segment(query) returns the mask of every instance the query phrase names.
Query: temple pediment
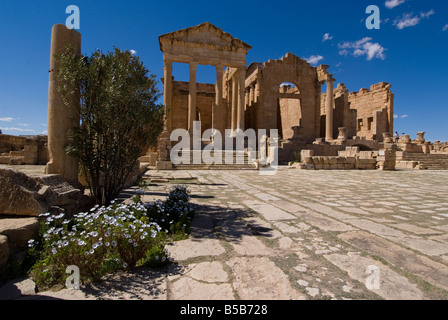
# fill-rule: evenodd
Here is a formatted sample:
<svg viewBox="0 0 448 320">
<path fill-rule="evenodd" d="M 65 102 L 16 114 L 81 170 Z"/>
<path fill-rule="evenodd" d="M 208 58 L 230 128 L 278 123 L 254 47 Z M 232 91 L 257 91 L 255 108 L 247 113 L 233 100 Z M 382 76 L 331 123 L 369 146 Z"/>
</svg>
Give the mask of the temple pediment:
<svg viewBox="0 0 448 320">
<path fill-rule="evenodd" d="M 241 50 L 247 52 L 253 47 L 223 31 L 219 28 L 208 22 L 206 22 L 199 25 L 179 30 L 159 36 L 160 49 L 164 51 L 165 47 L 175 45 L 191 47 L 216 47 L 216 49 L 223 49 L 233 51 L 237 51 Z"/>
</svg>

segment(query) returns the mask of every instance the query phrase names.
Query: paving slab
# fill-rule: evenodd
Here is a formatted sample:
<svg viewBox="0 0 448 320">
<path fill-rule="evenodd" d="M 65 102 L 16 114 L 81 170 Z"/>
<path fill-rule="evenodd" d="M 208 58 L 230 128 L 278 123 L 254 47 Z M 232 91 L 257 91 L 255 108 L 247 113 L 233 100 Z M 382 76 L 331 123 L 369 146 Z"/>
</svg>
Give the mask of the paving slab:
<svg viewBox="0 0 448 320">
<path fill-rule="evenodd" d="M 245 300 L 303 300 L 307 298 L 295 289 L 293 288 L 287 275 L 271 261 L 266 257 L 236 257 L 226 263 L 232 269 L 233 279 L 233 285 L 240 299 Z"/>
<path fill-rule="evenodd" d="M 374 259 L 353 255 L 332 254 L 323 256 L 329 261 L 348 273 L 350 277 L 362 283 L 366 283 L 366 288 L 367 288 L 387 300 L 422 300 L 425 296 L 421 290 L 416 285 L 412 283 L 405 277 L 400 275 L 385 265 Z M 368 272 L 369 268 L 373 270 L 377 267 L 378 282 L 378 286 L 376 286 L 375 281 L 368 277 L 376 276 L 377 275 Z"/>
<path fill-rule="evenodd" d="M 410 272 L 435 286 L 448 290 L 448 266 L 437 262 L 422 255 L 419 255 L 408 249 L 399 246 L 391 242 L 366 232 L 359 231 L 340 234 L 338 237 L 343 240 L 372 255 L 381 257 L 391 264 L 401 268 Z"/>
</svg>

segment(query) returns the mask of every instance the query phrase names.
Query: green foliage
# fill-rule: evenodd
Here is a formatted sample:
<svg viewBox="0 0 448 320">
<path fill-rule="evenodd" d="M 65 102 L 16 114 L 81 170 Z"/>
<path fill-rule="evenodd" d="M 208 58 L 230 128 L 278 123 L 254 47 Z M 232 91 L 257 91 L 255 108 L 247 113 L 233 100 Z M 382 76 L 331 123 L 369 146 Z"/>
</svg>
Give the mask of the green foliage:
<svg viewBox="0 0 448 320">
<path fill-rule="evenodd" d="M 175 186 L 170 192 L 168 197 L 165 202 L 156 202 L 148 207 L 148 215 L 152 221 L 156 222 L 162 229 L 171 234 L 186 233 L 190 233 L 190 225 L 195 215 L 194 209 L 189 202 L 190 199 L 189 192 L 184 186 Z"/>
<path fill-rule="evenodd" d="M 71 101 L 75 98 L 80 100 L 80 126 L 69 133 L 68 153 L 79 158 L 81 170 L 90 188 L 91 194 L 99 205 L 108 205 L 117 195 L 129 176 L 135 169 L 135 164 L 142 151 L 149 146 L 155 145 L 158 137 L 163 128 L 163 106 L 155 104 L 159 96 L 156 86 L 155 75 L 150 74 L 138 57 L 134 56 L 128 51 L 122 51 L 116 48 L 113 52 L 105 54 L 98 50 L 90 56 L 76 56 L 71 49 L 58 56 L 60 63 L 60 68 L 58 72 L 58 79 L 62 84 L 59 89 L 63 96 L 65 104 L 69 107 Z"/>
<path fill-rule="evenodd" d="M 70 275 L 65 272 L 68 266 L 73 265 L 79 267 L 82 283 L 96 280 L 109 273 L 119 270 L 127 270 L 139 265 L 143 265 L 151 267 L 161 267 L 172 261 L 164 247 L 169 236 L 174 237 L 179 234 L 184 234 L 190 230 L 190 223 L 194 216 L 194 211 L 189 203 L 189 191 L 185 188 L 176 186 L 170 192 L 165 202 L 158 202 L 154 204 L 146 204 L 134 201 L 129 204 L 116 204 L 113 200 L 110 206 L 101 206 L 97 205 L 87 212 L 77 214 L 71 219 L 64 219 L 64 213 L 53 217 L 48 214 L 41 215 L 46 218 L 42 225 L 39 239 L 29 241 L 29 256 L 35 257 L 36 262 L 32 268 L 30 274 L 40 289 L 48 288 L 58 284 L 64 286 L 66 278 Z M 155 214 L 154 207 L 163 208 Z"/>
</svg>

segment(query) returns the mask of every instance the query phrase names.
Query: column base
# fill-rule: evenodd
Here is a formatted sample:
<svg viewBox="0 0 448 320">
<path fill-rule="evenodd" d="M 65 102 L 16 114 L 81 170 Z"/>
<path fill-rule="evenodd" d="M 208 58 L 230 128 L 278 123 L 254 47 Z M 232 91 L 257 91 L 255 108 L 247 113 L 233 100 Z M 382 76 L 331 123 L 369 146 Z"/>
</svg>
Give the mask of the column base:
<svg viewBox="0 0 448 320">
<path fill-rule="evenodd" d="M 159 170 L 171 170 L 173 169 L 173 165 L 171 161 L 157 161 L 156 164 L 156 169 Z"/>
</svg>

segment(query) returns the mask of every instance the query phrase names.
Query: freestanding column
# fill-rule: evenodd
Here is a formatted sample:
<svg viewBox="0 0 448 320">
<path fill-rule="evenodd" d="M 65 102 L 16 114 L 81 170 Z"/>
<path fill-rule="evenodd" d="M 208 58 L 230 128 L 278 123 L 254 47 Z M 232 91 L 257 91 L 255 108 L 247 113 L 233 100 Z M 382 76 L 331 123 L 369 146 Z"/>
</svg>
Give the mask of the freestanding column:
<svg viewBox="0 0 448 320">
<path fill-rule="evenodd" d="M 54 55 L 66 52 L 66 45 L 70 45 L 76 54 L 81 55 L 81 34 L 77 31 L 73 29 L 68 29 L 64 24 L 58 24 L 53 26 L 52 31 L 50 57 L 49 88 L 48 109 L 48 141 L 49 161 L 46 166 L 45 171 L 46 174 L 59 174 L 65 180 L 75 186 L 79 186 L 78 177 L 78 159 L 67 155 L 66 151 L 66 147 L 68 140 L 68 132 L 79 125 L 80 117 L 80 109 L 79 94 L 74 94 L 69 105 L 65 105 L 61 94 L 58 90 L 58 86 L 62 83 L 57 80 L 57 74 L 60 64 Z"/>
<path fill-rule="evenodd" d="M 326 141 L 333 140 L 333 106 L 334 102 L 333 91 L 333 83 L 334 79 L 330 76 L 327 81 L 327 86 L 326 107 Z"/>
<path fill-rule="evenodd" d="M 158 158 L 156 164 L 156 168 L 159 170 L 167 170 L 172 169 L 172 162 L 170 161 L 170 157 L 171 145 L 170 136 L 172 124 L 172 109 L 171 111 L 172 103 L 172 61 L 164 56 L 163 63 L 164 61 L 164 86 L 163 90 L 164 98 L 165 113 L 164 124 L 164 130 L 159 138 L 157 150 L 158 152 Z"/>
<path fill-rule="evenodd" d="M 165 117 L 165 124 L 164 131 L 170 132 L 171 130 L 171 111 L 172 89 L 172 61 L 168 60 L 169 59 L 164 58 L 164 90 L 163 94 L 164 94 Z"/>
<path fill-rule="evenodd" d="M 238 104 L 238 86 L 237 77 L 234 75 L 232 78 L 232 107 L 231 120 L 231 124 L 232 134 L 237 128 L 237 124 Z"/>
<path fill-rule="evenodd" d="M 223 119 L 219 119 L 219 114 L 221 113 L 222 109 L 223 84 L 223 66 L 221 65 L 217 65 L 216 68 L 216 79 L 215 94 L 216 100 L 214 105 L 214 109 L 212 113 L 212 128 L 219 129 L 217 130 L 221 130 L 223 129 L 221 125 L 219 124 L 223 122 Z"/>
<path fill-rule="evenodd" d="M 238 81 L 239 93 L 238 106 L 237 125 L 237 129 L 243 130 L 244 132 L 245 116 L 245 75 L 246 71 L 244 67 L 240 67 L 242 68 L 238 68 Z"/>
<path fill-rule="evenodd" d="M 193 130 L 193 122 L 195 121 L 196 117 L 196 77 L 197 63 L 193 62 L 192 61 L 189 65 L 190 76 L 189 79 L 189 90 L 188 111 L 188 129 L 191 133 Z"/>
</svg>

